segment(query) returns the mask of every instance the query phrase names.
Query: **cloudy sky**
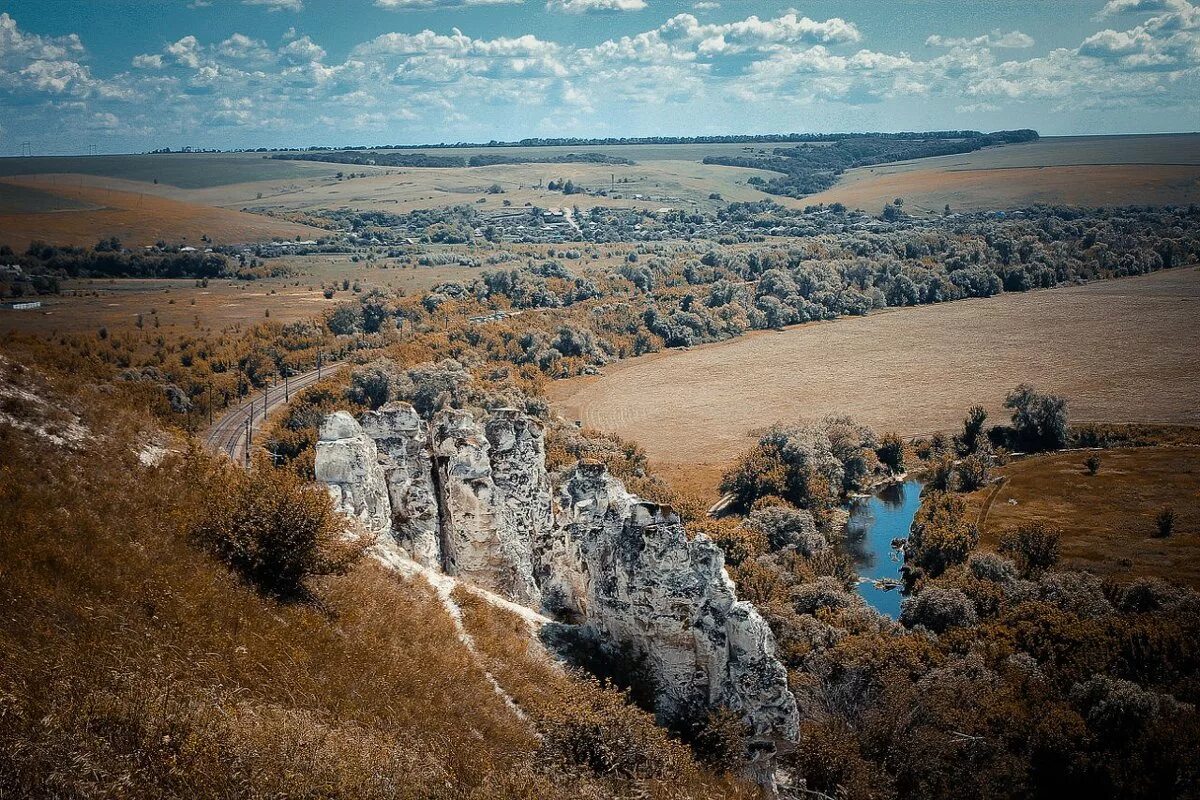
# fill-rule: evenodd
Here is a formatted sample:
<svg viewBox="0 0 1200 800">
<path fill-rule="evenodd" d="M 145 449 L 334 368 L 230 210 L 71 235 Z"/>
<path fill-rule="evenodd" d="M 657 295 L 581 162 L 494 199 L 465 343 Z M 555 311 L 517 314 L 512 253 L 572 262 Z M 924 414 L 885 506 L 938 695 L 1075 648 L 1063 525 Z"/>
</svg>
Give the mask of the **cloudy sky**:
<svg viewBox="0 0 1200 800">
<path fill-rule="evenodd" d="M 794 3 L 724 0 L 0 0 L 0 155 L 15 155 L 28 140 L 36 153 L 141 151 L 161 147 L 239 147 L 414 143 L 552 136 L 626 136 L 809 131 L 1038 128 L 1043 134 L 1193 131 L 1200 129 L 1200 6 L 1184 0 L 850 0 Z"/>
</svg>

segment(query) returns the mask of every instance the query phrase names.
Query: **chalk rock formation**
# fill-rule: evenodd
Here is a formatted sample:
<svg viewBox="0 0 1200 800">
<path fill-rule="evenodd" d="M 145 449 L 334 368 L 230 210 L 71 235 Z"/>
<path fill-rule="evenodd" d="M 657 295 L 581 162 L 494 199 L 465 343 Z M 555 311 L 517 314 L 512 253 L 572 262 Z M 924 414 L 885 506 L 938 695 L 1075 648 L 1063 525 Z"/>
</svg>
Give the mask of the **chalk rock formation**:
<svg viewBox="0 0 1200 800">
<path fill-rule="evenodd" d="M 437 499 L 426 424 L 409 403 L 388 403 L 377 411 L 363 413 L 362 430 L 375 442 L 386 478 L 391 514 L 391 531 L 398 545 L 416 561 L 424 566 L 438 568 L 442 567 L 442 551 Z"/>
<path fill-rule="evenodd" d="M 679 518 L 670 508 L 639 500 L 599 464 L 583 462 L 571 473 L 559 492 L 559 523 L 577 556 L 577 574 L 563 583 L 571 589 L 563 598 L 567 606 L 608 639 L 625 646 L 642 656 L 659 683 L 659 712 L 666 716 L 685 712 L 696 699 L 709 706 L 723 705 L 743 714 L 758 737 L 796 737 L 798 721 L 797 705 L 787 686 L 786 670 L 775 657 L 773 634 L 753 605 L 736 599 L 734 585 L 725 571 L 722 551 L 704 535 L 689 539 Z"/>
<path fill-rule="evenodd" d="M 375 442 L 351 415 L 342 410 L 326 417 L 320 429 L 316 452 L 315 478 L 327 486 L 337 510 L 358 521 L 369 533 L 380 537 L 391 530 L 391 509 L 386 481 Z"/>
<path fill-rule="evenodd" d="M 514 528 L 504 486 L 498 487 L 494 479 L 490 442 L 483 427 L 466 411 L 446 410 L 434 417 L 432 443 L 440 493 L 445 569 L 450 574 L 468 578 L 482 587 L 530 605 L 540 605 L 540 594 L 533 579 L 530 530 Z M 508 465 L 523 472 L 535 471 L 535 465 Z M 536 467 L 544 472 L 544 462 Z M 508 484 L 507 475 L 501 483 Z"/>
<path fill-rule="evenodd" d="M 427 427 L 410 405 L 395 403 L 364 415 L 362 426 L 343 411 L 329 416 L 322 427 L 316 454 L 316 475 L 327 484 L 339 509 L 361 521 L 387 545 L 395 542 L 416 560 L 537 609 L 543 607 L 584 627 L 603 641 L 631 650 L 645 661 L 659 688 L 658 710 L 665 718 L 693 710 L 697 703 L 739 711 L 753 729 L 757 745 L 768 754 L 775 738 L 795 739 L 799 715 L 768 626 L 751 604 L 738 601 L 724 566 L 722 551 L 703 535 L 690 538 L 673 510 L 636 498 L 599 463 L 583 462 L 567 473 L 556 492 L 547 473 L 544 434 L 541 423 L 513 409 L 496 409 L 482 423 L 464 410 L 438 412 Z"/>
</svg>

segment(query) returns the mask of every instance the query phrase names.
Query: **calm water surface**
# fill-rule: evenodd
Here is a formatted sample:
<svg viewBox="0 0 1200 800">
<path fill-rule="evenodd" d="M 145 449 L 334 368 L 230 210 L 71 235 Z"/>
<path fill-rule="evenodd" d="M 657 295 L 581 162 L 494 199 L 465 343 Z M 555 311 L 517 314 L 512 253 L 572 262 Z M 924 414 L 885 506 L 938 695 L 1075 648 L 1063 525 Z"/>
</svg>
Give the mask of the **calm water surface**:
<svg viewBox="0 0 1200 800">
<path fill-rule="evenodd" d="M 880 579 L 899 580 L 903 559 L 899 551 L 891 546 L 894 539 L 907 539 L 913 519 L 919 507 L 922 481 L 909 480 L 902 483 L 890 485 L 872 497 L 857 501 L 851 507 L 845 545 L 846 551 L 853 558 L 862 581 L 858 584 L 858 592 L 876 609 L 894 619 L 898 618 L 903 597 L 899 588 L 885 590 L 875 587 L 874 581 Z"/>
</svg>

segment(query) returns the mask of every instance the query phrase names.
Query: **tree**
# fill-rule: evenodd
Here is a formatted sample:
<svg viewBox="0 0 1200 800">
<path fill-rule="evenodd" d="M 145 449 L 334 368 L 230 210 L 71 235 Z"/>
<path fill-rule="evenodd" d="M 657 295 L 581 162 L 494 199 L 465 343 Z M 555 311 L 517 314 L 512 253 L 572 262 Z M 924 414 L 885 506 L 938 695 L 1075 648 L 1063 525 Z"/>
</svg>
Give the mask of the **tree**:
<svg viewBox="0 0 1200 800">
<path fill-rule="evenodd" d="M 1000 537 L 999 551 L 1013 558 L 1024 577 L 1035 577 L 1054 566 L 1058 562 L 1060 546 L 1061 532 L 1050 528 L 1042 522 L 1032 522 L 1004 532 Z"/>
<path fill-rule="evenodd" d="M 915 517 L 909 539 L 905 547 L 905 564 L 922 568 L 930 577 L 938 577 L 950 566 L 963 563 L 978 542 L 979 532 L 974 523 L 968 521 L 966 504 L 963 498 L 943 492 L 934 491 L 922 504 Z"/>
<path fill-rule="evenodd" d="M 966 417 L 963 421 L 963 430 L 957 441 L 958 449 L 961 455 L 969 455 L 975 453 L 979 448 L 984 425 L 987 419 L 987 412 L 982 406 L 976 405 L 969 409 Z"/>
<path fill-rule="evenodd" d="M 1093 476 L 1097 474 L 1102 462 L 1100 456 L 1095 454 L 1091 454 L 1084 461 L 1084 466 L 1088 474 Z"/>
<path fill-rule="evenodd" d="M 957 470 L 958 490 L 965 492 L 974 491 L 986 485 L 990 479 L 990 467 L 987 459 L 977 454 L 973 454 L 961 460 Z"/>
<path fill-rule="evenodd" d="M 876 451 L 878 459 L 893 475 L 905 472 L 904 447 L 903 440 L 895 432 L 888 432 L 881 438 L 879 447 Z"/>
<path fill-rule="evenodd" d="M 1068 435 L 1067 404 L 1065 398 L 1051 394 L 1040 394 L 1029 384 L 1021 384 L 1008 395 L 1004 403 L 1005 407 L 1012 410 L 1013 431 L 1017 446 L 1031 451 L 1060 449 L 1067 443 Z"/>
<path fill-rule="evenodd" d="M 1155 533 L 1158 538 L 1166 538 L 1172 535 L 1176 519 L 1176 512 L 1170 507 L 1164 507 L 1155 517 Z"/>
<path fill-rule="evenodd" d="M 339 335 L 351 335 L 363 332 L 364 319 L 361 305 L 348 303 L 342 305 L 330 312 L 326 320 L 326 325 L 332 333 Z"/>
</svg>

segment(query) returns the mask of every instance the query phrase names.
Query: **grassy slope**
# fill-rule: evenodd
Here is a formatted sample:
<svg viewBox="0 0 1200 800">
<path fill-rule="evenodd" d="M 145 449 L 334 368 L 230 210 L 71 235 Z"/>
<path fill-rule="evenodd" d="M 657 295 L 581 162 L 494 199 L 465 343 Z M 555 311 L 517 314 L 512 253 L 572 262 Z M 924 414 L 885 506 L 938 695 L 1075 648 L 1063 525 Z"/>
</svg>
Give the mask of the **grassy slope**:
<svg viewBox="0 0 1200 800">
<path fill-rule="evenodd" d="M 643 789 L 650 797 L 726 796 L 733 785 L 701 772 L 688 758 L 649 775 L 605 774 L 587 762 L 546 759 L 547 741 L 560 753 L 586 752 L 591 730 L 537 731 L 507 708 L 457 634 L 443 606 L 424 582 L 408 583 L 367 561 L 346 577 L 326 579 L 316 586 L 320 607 L 267 601 L 186 543 L 186 531 L 211 488 L 198 485 L 183 458 L 171 456 L 158 468 L 142 465 L 117 431 L 105 440 L 84 439 L 74 452 L 54 446 L 35 434 L 0 424 L 0 796 L 243 797 L 314 796 L 389 797 L 601 797 Z M 642 715 L 644 762 L 659 763 L 658 747 L 678 758 L 678 750 Z M 597 690 L 565 677 L 554 695 L 569 708 Z M 95 431 L 108 422 L 87 411 L 84 421 Z M 5 412 L 24 415 L 30 409 L 6 400 Z"/>
</svg>

